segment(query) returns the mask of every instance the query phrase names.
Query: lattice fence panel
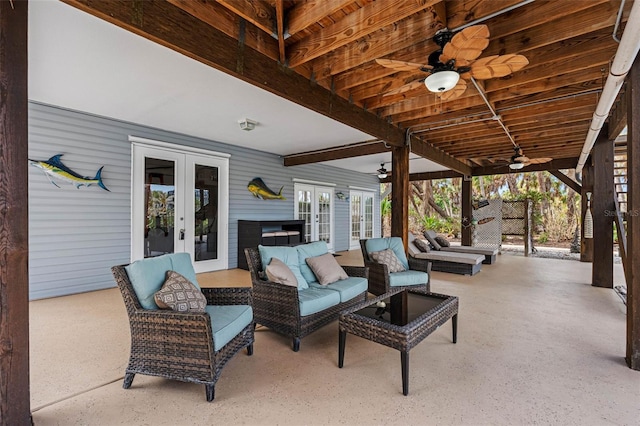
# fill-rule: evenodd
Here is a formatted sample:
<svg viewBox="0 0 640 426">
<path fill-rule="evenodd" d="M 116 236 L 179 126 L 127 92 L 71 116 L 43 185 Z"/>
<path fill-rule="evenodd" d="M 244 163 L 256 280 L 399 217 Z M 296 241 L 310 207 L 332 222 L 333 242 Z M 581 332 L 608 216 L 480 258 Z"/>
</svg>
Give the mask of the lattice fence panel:
<svg viewBox="0 0 640 426">
<path fill-rule="evenodd" d="M 503 201 L 500 199 L 488 200 L 489 204 L 483 207 L 473 210 L 473 219 L 477 221 L 473 234 L 473 238 L 472 245 L 477 247 L 490 248 L 500 248 L 502 244 L 502 211 Z"/>
</svg>

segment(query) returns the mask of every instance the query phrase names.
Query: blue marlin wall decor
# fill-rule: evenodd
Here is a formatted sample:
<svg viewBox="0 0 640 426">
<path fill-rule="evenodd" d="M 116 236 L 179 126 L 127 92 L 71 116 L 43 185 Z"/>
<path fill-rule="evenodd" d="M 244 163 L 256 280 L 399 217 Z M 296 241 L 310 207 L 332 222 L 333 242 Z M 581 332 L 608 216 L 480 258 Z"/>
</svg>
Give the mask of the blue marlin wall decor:
<svg viewBox="0 0 640 426">
<path fill-rule="evenodd" d="M 51 178 L 55 178 L 70 182 L 78 188 L 82 186 L 86 186 L 88 187 L 95 184 L 107 191 L 111 191 L 104 185 L 101 175 L 104 166 L 99 168 L 94 178 L 88 177 L 84 177 L 73 171 L 63 164 L 59 158 L 64 154 L 57 154 L 45 161 L 29 159 L 30 164 L 37 168 L 41 169 L 45 174 L 49 180 L 54 186 L 59 187 Z"/>
</svg>

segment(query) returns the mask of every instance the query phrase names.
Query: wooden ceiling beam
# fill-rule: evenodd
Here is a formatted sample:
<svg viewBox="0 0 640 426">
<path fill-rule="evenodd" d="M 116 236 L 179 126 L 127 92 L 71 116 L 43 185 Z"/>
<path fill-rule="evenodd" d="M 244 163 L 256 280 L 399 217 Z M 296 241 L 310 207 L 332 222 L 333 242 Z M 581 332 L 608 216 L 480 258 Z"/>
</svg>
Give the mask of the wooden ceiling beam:
<svg viewBox="0 0 640 426">
<path fill-rule="evenodd" d="M 619 96 L 617 101 L 613 106 L 609 116 L 608 129 L 608 140 L 615 140 L 627 125 L 627 119 L 628 101 L 626 93 L 627 85 L 623 86 L 623 92 Z"/>
<path fill-rule="evenodd" d="M 233 0 L 215 0 L 220 4 L 259 28 L 271 36 L 275 36 L 277 27 L 276 11 L 266 3 L 261 1 Z"/>
<path fill-rule="evenodd" d="M 537 146 L 526 143 L 519 144 L 526 156 L 530 158 L 549 157 L 571 156 L 572 150 L 574 155 L 579 155 L 581 147 L 584 141 L 584 135 L 577 137 L 570 137 L 563 139 L 548 141 L 548 145 L 542 146 Z M 470 147 L 466 152 L 450 150 L 459 158 L 488 158 L 508 160 L 514 153 L 512 144 L 508 140 L 505 144 L 482 148 Z"/>
<path fill-rule="evenodd" d="M 393 53 L 404 48 L 411 46 L 428 38 L 432 38 L 438 30 L 445 28 L 446 18 L 444 14 L 444 3 L 437 3 L 436 5 L 399 21 L 392 23 L 353 42 L 332 51 L 330 55 L 324 55 L 314 59 L 311 63 L 316 78 L 320 80 L 356 67 L 379 58 L 388 56 L 392 60 Z"/>
<path fill-rule="evenodd" d="M 284 0 L 275 0 L 276 2 L 275 10 L 276 14 L 278 47 L 279 49 L 279 60 L 281 64 L 285 64 L 286 60 L 286 55 L 284 35 Z"/>
<path fill-rule="evenodd" d="M 571 74 L 575 76 L 573 84 L 554 87 L 556 82 L 552 79 L 545 81 L 544 89 L 542 89 L 539 81 L 531 85 L 525 84 L 521 86 L 507 89 L 493 93 L 496 98 L 496 108 L 498 111 L 519 108 L 522 106 L 552 102 L 564 99 L 575 98 L 601 92 L 602 90 L 602 81 L 601 77 L 590 80 L 583 80 L 591 75 L 591 70 L 586 70 L 577 74 Z M 564 80 L 564 76 L 559 76 L 557 80 Z M 541 89 L 537 91 L 532 88 L 537 87 Z"/>
<path fill-rule="evenodd" d="M 240 38 L 241 26 L 241 20 L 239 16 L 226 8 L 216 3 L 186 0 L 166 0 L 171 4 L 198 19 L 217 29 L 227 35 L 237 40 Z M 259 30 L 253 24 L 245 25 L 244 38 L 245 45 L 263 54 L 272 59 L 276 60 L 279 58 L 277 41 L 264 32 Z"/>
<path fill-rule="evenodd" d="M 440 125 L 453 123 L 460 119 L 471 119 L 486 118 L 491 116 L 491 114 L 486 107 L 486 105 L 469 108 L 463 112 L 458 111 L 430 116 L 418 116 L 413 112 L 406 115 L 402 114 L 395 117 L 395 123 L 404 128 L 407 128 L 418 131 L 424 131 L 431 127 L 440 126 Z"/>
<path fill-rule="evenodd" d="M 441 0 L 403 0 L 395 2 L 382 1 L 370 3 L 346 16 L 335 24 L 313 33 L 301 40 L 289 46 L 289 66 L 294 68 L 327 53 L 387 26 L 432 6 Z"/>
<path fill-rule="evenodd" d="M 409 181 L 418 181 L 439 179 L 460 178 L 465 176 L 453 170 L 442 170 L 444 171 L 423 172 L 419 173 L 415 173 L 409 174 Z M 391 182 L 391 178 L 392 172 L 384 179 L 380 179 L 380 183 L 386 183 Z"/>
<path fill-rule="evenodd" d="M 582 185 L 577 182 L 559 170 L 551 170 L 550 173 L 578 194 L 581 194 L 582 189 Z"/>
<path fill-rule="evenodd" d="M 398 113 L 390 116 L 392 122 L 399 124 L 406 121 L 421 119 L 425 117 L 433 117 L 435 122 L 439 118 L 443 118 L 449 114 L 463 116 L 469 113 L 479 110 L 484 110 L 488 111 L 486 105 L 479 96 L 462 99 L 458 99 L 453 101 L 446 102 L 441 105 L 431 105 L 415 108 L 410 111 Z"/>
<path fill-rule="evenodd" d="M 352 4 L 356 0 L 306 0 L 297 2 L 287 13 L 287 31 L 291 36 L 322 20 L 327 17 Z"/>
<path fill-rule="evenodd" d="M 523 173 L 537 171 L 572 169 L 576 166 L 578 159 L 576 156 L 571 158 L 567 158 L 555 159 L 547 163 L 527 166 L 520 170 L 511 170 L 507 165 L 500 167 L 490 166 L 478 167 L 474 167 L 472 171 L 472 176 L 478 176 L 502 174 L 506 174 Z"/>
<path fill-rule="evenodd" d="M 366 142 L 351 144 L 333 148 L 302 153 L 284 156 L 283 161 L 284 166 L 293 166 L 349 158 L 390 152 L 391 147 L 385 144 L 381 141 L 366 141 Z"/>
<path fill-rule="evenodd" d="M 447 5 L 447 26 L 452 29 L 457 28 L 505 9 L 521 2 L 523 0 L 495 0 L 489 1 L 467 0 L 462 0 L 458 1 L 450 1 Z"/>
</svg>

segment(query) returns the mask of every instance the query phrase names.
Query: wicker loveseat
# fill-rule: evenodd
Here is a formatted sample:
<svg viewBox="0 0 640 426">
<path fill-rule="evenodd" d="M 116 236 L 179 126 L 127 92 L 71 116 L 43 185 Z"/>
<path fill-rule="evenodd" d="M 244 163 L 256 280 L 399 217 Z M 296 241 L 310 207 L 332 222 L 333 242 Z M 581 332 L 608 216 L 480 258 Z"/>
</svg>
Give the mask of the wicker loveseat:
<svg viewBox="0 0 640 426">
<path fill-rule="evenodd" d="M 369 268 L 369 292 L 376 295 L 380 295 L 398 289 L 410 289 L 416 291 L 430 292 L 430 274 L 432 265 L 431 261 L 424 259 L 419 259 L 412 257 L 407 258 L 404 250 L 404 246 L 401 238 L 397 237 L 384 238 L 364 239 L 360 240 L 360 244 L 365 266 Z M 389 268 L 386 264 L 377 262 L 372 258 L 371 253 L 390 248 L 404 265 L 405 271 L 389 273 Z"/>
<path fill-rule="evenodd" d="M 136 373 L 205 385 L 207 401 L 213 401 L 215 394 L 215 385 L 226 363 L 243 348 L 247 348 L 248 356 L 253 354 L 254 331 L 251 288 L 200 288 L 207 301 L 205 313 L 179 312 L 168 309 L 159 309 L 153 300 L 153 294 L 162 286 L 167 270 L 176 271 L 198 286 L 189 255 L 185 253 L 177 253 L 137 261 L 129 265 L 113 266 L 112 272 L 124 300 L 130 323 L 131 337 L 131 348 L 129 362 L 126 368 L 123 387 L 129 389 Z"/>
<path fill-rule="evenodd" d="M 253 286 L 254 314 L 255 323 L 265 326 L 281 334 L 292 338 L 292 348 L 295 352 L 299 351 L 301 338 L 338 319 L 340 312 L 361 302 L 366 298 L 368 282 L 367 283 L 368 272 L 366 267 L 342 266 L 349 278 L 326 286 L 321 285 L 314 281 L 313 272 L 306 267 L 305 258 L 317 256 L 327 252 L 326 244 L 318 242 L 293 247 L 278 247 L 275 257 L 279 258 L 289 256 L 289 260 L 296 257 L 304 272 L 304 279 L 308 286 L 290 286 L 270 281 L 264 275 L 265 264 L 269 264 L 269 257 L 265 258 L 264 247 L 262 254 L 257 248 L 246 248 L 245 252 Z M 315 305 L 314 298 L 321 298 L 323 306 Z"/>
</svg>

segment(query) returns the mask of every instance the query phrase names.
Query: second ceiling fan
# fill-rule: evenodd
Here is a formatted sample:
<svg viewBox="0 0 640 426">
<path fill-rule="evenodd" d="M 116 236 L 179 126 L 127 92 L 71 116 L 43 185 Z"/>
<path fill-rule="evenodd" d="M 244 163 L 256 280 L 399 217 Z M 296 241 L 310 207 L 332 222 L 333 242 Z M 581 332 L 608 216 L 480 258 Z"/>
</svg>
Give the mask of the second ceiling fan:
<svg viewBox="0 0 640 426">
<path fill-rule="evenodd" d="M 503 77 L 521 69 L 529 63 L 525 56 L 517 54 L 495 55 L 477 59 L 489 43 L 489 31 L 487 25 L 473 25 L 456 32 L 444 29 L 436 33 L 432 40 L 441 48 L 428 55 L 428 64 L 424 64 L 388 59 L 376 59 L 377 64 L 399 71 L 421 71 L 429 74 L 426 78 L 417 80 L 384 94 L 386 95 L 402 93 L 418 88 L 424 84 L 428 90 L 435 93 L 443 100 L 452 100 L 463 94 L 467 86 L 466 80 L 472 78 L 480 80 Z"/>
</svg>

